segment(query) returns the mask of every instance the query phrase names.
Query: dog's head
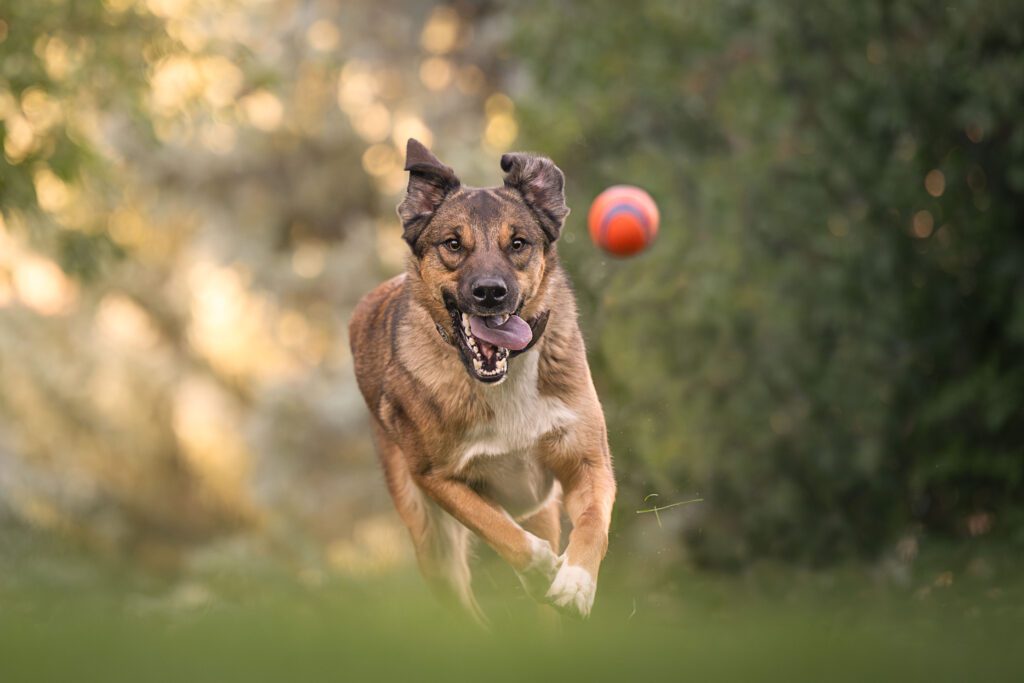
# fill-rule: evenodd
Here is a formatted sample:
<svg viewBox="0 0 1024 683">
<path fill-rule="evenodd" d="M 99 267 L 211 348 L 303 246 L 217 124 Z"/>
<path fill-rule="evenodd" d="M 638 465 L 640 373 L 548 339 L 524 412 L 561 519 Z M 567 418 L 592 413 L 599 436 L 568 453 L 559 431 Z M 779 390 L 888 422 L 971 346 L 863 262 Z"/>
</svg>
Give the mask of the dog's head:
<svg viewBox="0 0 1024 683">
<path fill-rule="evenodd" d="M 536 311 L 535 300 L 542 292 L 554 255 L 553 247 L 569 211 L 564 198 L 564 174 L 547 158 L 521 153 L 505 154 L 500 161 L 505 174 L 504 187 L 483 189 L 463 187 L 453 171 L 416 140 L 409 139 L 405 169 L 410 173 L 407 195 L 397 209 L 403 225 L 403 235 L 416 260 L 420 301 L 428 308 L 441 334 L 458 349 L 469 375 L 482 382 L 500 382 L 507 373 L 509 356 L 528 348 L 546 325 L 547 311 Z"/>
</svg>

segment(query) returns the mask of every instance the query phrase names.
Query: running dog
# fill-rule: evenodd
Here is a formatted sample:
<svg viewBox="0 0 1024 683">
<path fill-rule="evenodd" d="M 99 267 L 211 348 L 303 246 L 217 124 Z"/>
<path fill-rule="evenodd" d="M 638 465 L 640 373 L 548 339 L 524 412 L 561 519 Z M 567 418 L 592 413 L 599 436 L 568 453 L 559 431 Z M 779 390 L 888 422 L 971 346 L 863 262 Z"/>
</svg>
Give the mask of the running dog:
<svg viewBox="0 0 1024 683">
<path fill-rule="evenodd" d="M 432 586 L 484 620 L 472 590 L 468 554 L 472 533 L 481 538 L 511 565 L 530 595 L 576 617 L 588 617 L 594 602 L 599 568 L 608 547 L 608 531 L 616 488 L 603 413 L 590 374 L 573 295 L 555 248 L 569 210 L 565 201 L 563 172 L 547 158 L 517 152 L 502 156 L 503 187 L 471 189 L 419 142 L 410 138 L 407 148 L 408 189 L 397 210 L 410 251 L 406 272 L 378 286 L 358 303 L 348 329 L 359 390 L 373 415 L 375 439 L 390 495 L 414 542 L 419 568 Z M 565 551 L 560 553 L 562 503 L 572 525 Z"/>
</svg>

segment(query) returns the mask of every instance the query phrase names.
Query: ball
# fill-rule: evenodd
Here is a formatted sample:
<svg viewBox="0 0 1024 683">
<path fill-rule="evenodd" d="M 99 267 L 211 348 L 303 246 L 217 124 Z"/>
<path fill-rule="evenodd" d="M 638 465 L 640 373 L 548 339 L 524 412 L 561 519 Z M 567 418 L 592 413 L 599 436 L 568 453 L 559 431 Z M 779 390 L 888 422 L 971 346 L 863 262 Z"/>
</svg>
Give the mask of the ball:
<svg viewBox="0 0 1024 683">
<path fill-rule="evenodd" d="M 656 204 L 649 194 L 640 188 L 628 185 L 617 185 L 608 188 L 599 194 L 591 205 L 588 216 L 588 225 L 591 238 L 593 242 L 612 255 L 622 257 L 633 255 L 645 249 L 656 236 L 659 224 L 659 212 Z"/>
</svg>

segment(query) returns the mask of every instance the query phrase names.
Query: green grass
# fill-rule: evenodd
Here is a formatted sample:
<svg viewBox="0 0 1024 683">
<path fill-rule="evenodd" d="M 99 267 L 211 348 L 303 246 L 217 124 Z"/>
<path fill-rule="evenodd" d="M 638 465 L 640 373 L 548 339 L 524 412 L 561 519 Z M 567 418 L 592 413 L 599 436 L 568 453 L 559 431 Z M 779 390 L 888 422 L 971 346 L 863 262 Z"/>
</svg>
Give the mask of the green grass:
<svg viewBox="0 0 1024 683">
<path fill-rule="evenodd" d="M 19 580 L 9 573 L 0 582 L 0 681 L 297 681 L 308 680 L 517 681 L 528 680 L 659 681 L 670 680 L 805 681 L 1018 681 L 1024 660 L 1019 643 L 1024 623 L 1024 578 L 1012 552 L 966 553 L 954 550 L 923 558 L 898 582 L 863 567 L 847 567 L 818 573 L 764 565 L 742 575 L 726 576 L 680 570 L 655 582 L 635 582 L 622 567 L 611 566 L 592 619 L 555 626 L 538 618 L 532 605 L 508 587 L 499 571 L 484 594 L 485 607 L 495 620 L 488 633 L 435 604 L 412 571 L 366 580 L 327 579 L 310 585 L 279 575 L 241 571 L 168 583 L 116 572 L 80 573 L 58 580 Z"/>
</svg>

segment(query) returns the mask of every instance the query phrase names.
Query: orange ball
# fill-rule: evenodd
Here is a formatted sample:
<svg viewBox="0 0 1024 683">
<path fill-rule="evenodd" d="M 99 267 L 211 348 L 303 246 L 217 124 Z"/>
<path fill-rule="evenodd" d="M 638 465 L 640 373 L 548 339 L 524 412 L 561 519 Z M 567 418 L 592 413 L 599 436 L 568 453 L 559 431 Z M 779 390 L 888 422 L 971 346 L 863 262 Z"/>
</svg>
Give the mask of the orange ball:
<svg viewBox="0 0 1024 683">
<path fill-rule="evenodd" d="M 627 256 L 635 254 L 646 248 L 656 236 L 659 224 L 659 212 L 656 204 L 649 194 L 638 187 L 627 185 L 617 185 L 608 188 L 599 194 L 592 203 L 588 216 L 588 226 L 592 241 L 613 256 Z"/>
</svg>

